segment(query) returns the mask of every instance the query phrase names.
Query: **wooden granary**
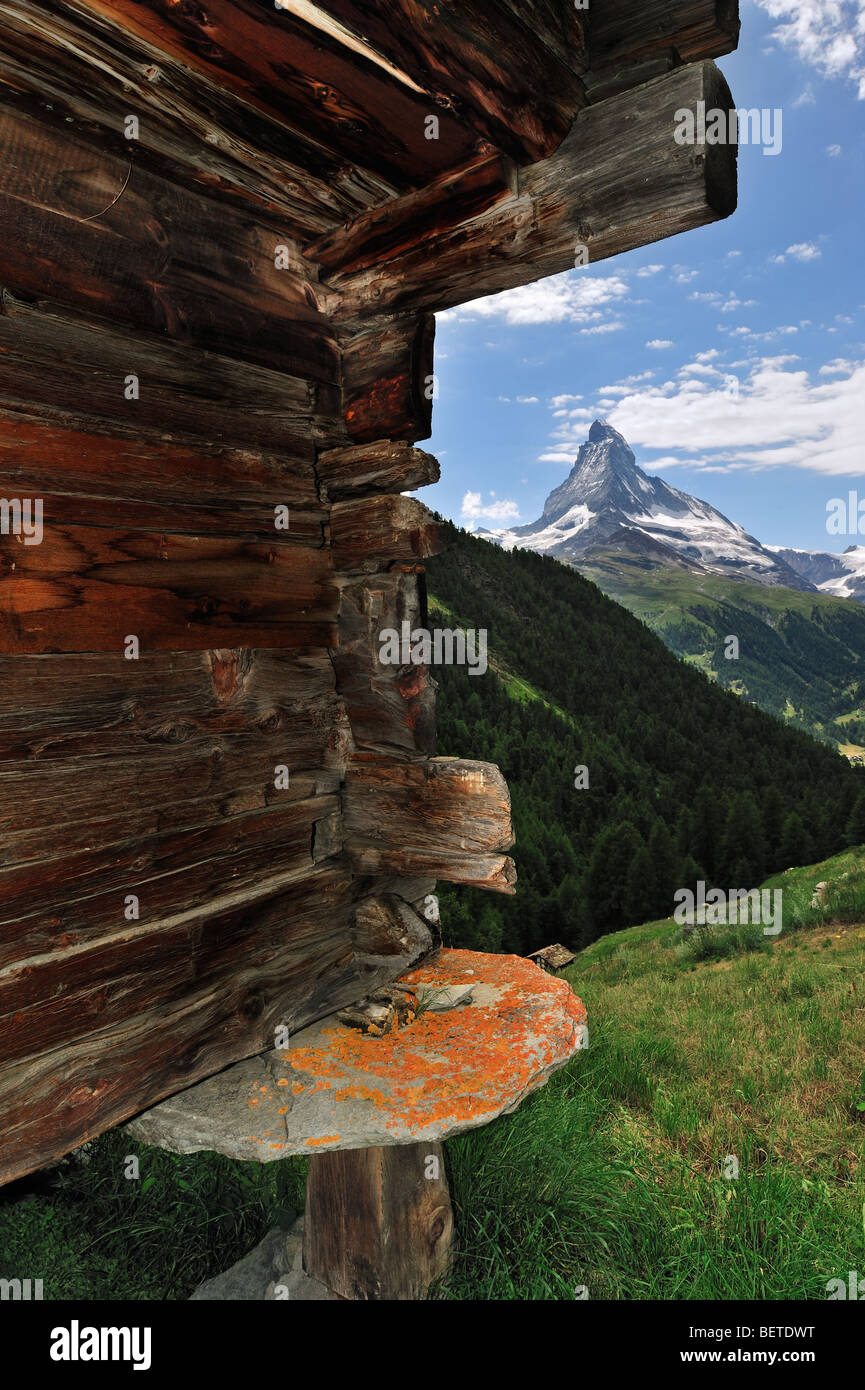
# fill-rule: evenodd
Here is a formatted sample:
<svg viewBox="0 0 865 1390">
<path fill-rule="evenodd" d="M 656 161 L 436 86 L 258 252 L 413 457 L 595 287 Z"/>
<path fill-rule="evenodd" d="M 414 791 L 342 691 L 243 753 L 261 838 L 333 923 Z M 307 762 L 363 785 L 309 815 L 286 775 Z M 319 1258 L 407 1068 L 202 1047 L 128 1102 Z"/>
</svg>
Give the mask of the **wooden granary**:
<svg viewBox="0 0 865 1390">
<path fill-rule="evenodd" d="M 435 758 L 434 673 L 378 662 L 381 630 L 426 624 L 423 562 L 439 542 L 433 516 L 407 493 L 438 478 L 437 461 L 415 445 L 431 434 L 435 311 L 573 267 L 583 247 L 590 263 L 729 215 L 736 204 L 736 147 L 679 145 L 672 138 L 677 110 L 733 105 L 714 59 L 737 44 L 735 0 L 594 0 L 588 9 L 560 0 L 86 0 L 0 0 L 0 1027 L 0 1182 L 27 1173 L 146 1108 L 272 1046 L 278 1028 L 301 1029 L 400 975 L 430 948 L 429 905 L 437 880 L 514 891 L 508 790 L 494 766 Z"/>
</svg>

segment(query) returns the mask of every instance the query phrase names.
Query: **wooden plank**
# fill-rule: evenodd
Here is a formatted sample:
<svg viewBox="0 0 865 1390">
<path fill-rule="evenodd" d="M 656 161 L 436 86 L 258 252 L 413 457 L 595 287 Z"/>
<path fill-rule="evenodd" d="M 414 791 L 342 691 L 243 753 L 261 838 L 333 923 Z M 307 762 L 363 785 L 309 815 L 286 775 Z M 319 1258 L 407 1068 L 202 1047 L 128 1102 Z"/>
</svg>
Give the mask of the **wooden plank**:
<svg viewBox="0 0 865 1390">
<path fill-rule="evenodd" d="M 406 669 L 380 664 L 381 632 L 388 628 L 400 631 L 403 620 L 409 622 L 412 630 L 426 625 L 426 605 L 422 577 L 413 573 L 393 572 L 342 585 L 339 621 L 339 644 L 332 657 L 339 691 L 344 700 L 355 746 L 362 751 L 376 750 L 395 756 L 431 756 L 435 749 L 435 685 L 429 668 L 412 666 Z"/>
<path fill-rule="evenodd" d="M 171 0 L 78 0 L 75 7 L 119 27 L 270 116 L 286 128 L 286 143 L 299 135 L 386 179 L 398 188 L 417 187 L 445 169 L 467 162 L 478 141 L 474 131 L 461 125 L 446 110 L 440 110 L 439 139 L 427 140 L 425 123 L 431 104 L 429 96 L 290 14 L 251 0 L 209 0 L 206 8 L 178 5 Z"/>
<path fill-rule="evenodd" d="M 133 113 L 140 119 L 135 159 L 158 173 L 245 208 L 263 208 L 278 215 L 288 233 L 309 238 L 393 196 L 398 190 L 384 179 L 345 161 L 338 149 L 328 150 L 301 130 L 286 131 L 285 125 L 159 50 L 61 0 L 0 0 L 3 42 L 0 46 L 0 78 L 9 90 L 49 102 L 64 118 L 71 117 L 109 148 L 130 150 L 124 135 L 126 118 Z"/>
<path fill-rule="evenodd" d="M 408 443 L 382 439 L 363 445 L 353 445 L 322 451 L 317 457 L 316 470 L 326 499 L 337 501 L 371 494 L 408 491 L 440 481 L 440 469 L 438 461 L 433 455 L 412 447 Z"/>
<path fill-rule="evenodd" d="M 510 893 L 515 879 L 512 862 L 500 853 L 513 845 L 509 792 L 500 772 L 493 765 L 466 760 L 444 758 L 405 762 L 359 755 L 350 763 L 346 775 L 344 803 L 347 851 L 358 873 L 434 877 Z"/>
<path fill-rule="evenodd" d="M 284 543 L 142 532 L 115 532 L 97 527 L 45 525 L 42 543 L 28 546 L 18 534 L 0 535 L 0 653 L 124 651 L 127 637 L 137 636 L 140 650 L 195 650 L 244 645 L 252 647 L 332 646 L 336 639 L 337 596 L 327 551 Z"/>
<path fill-rule="evenodd" d="M 137 439 L 164 439 L 166 435 L 224 446 L 270 448 L 297 460 L 314 459 L 316 445 L 342 445 L 344 432 L 337 422 L 339 390 L 140 333 L 122 332 L 43 302 L 27 303 L 4 290 L 0 299 L 0 407 L 35 412 L 67 422 L 74 420 L 91 429 L 97 420 Z M 137 398 L 128 396 L 136 388 Z"/>
<path fill-rule="evenodd" d="M 554 154 L 520 174 L 520 195 L 485 214 L 358 274 L 332 277 L 331 312 L 351 323 L 387 313 L 442 309 L 573 268 L 577 246 L 587 246 L 591 263 L 730 215 L 736 207 L 736 147 L 728 145 L 687 146 L 674 143 L 675 111 L 705 101 L 708 109 L 732 109 L 733 101 L 723 76 L 712 62 L 688 66 L 581 111 L 570 134 Z"/>
<path fill-rule="evenodd" d="M 319 545 L 329 513 L 320 500 L 315 465 L 311 458 L 297 459 L 251 449 L 223 448 L 217 443 L 195 447 L 166 440 L 132 438 L 118 433 L 102 433 L 8 411 L 0 412 L 0 495 L 10 498 L 42 498 L 45 519 L 52 522 L 171 533 L 249 535 Z M 288 530 L 276 530 L 277 507 L 289 507 Z"/>
<path fill-rule="evenodd" d="M 417 192 L 360 215 L 346 226 L 337 229 L 307 245 L 304 250 L 306 257 L 317 264 L 324 275 L 354 273 L 411 248 L 421 239 L 483 214 L 517 192 L 517 175 L 514 165 L 497 153 L 479 157 L 463 169 L 451 172 Z"/>
<path fill-rule="evenodd" d="M 338 1151 L 311 1155 L 309 1163 L 304 1230 L 304 1269 L 346 1300 L 417 1300 L 449 1267 L 453 1230 L 453 1218 L 441 1144 L 433 1141 L 410 1145 Z"/>
<path fill-rule="evenodd" d="M 341 572 L 362 570 L 371 572 L 389 567 L 394 564 L 415 564 L 440 551 L 445 543 L 442 525 L 428 508 L 415 499 L 397 494 L 355 499 L 334 504 L 331 511 L 331 538 L 334 567 Z"/>
<path fill-rule="evenodd" d="M 305 747 L 320 767 L 341 770 L 345 760 L 348 737 L 343 703 L 334 688 L 334 672 L 327 650 L 275 650 L 225 649 L 191 653 L 142 653 L 138 661 L 126 661 L 120 653 L 0 658 L 0 769 L 9 764 L 51 765 L 57 760 L 76 759 L 97 774 L 106 761 L 118 757 L 137 761 L 143 769 L 150 753 L 204 747 L 234 735 L 284 738 L 291 757 Z"/>
<path fill-rule="evenodd" d="M 214 901 L 209 917 L 168 924 L 153 932 L 131 928 L 111 946 L 103 942 L 89 959 L 94 971 L 88 986 L 84 958 L 80 965 L 83 987 L 78 1006 L 88 1011 L 91 1030 L 74 1042 L 56 1030 L 50 1039 L 34 1037 L 34 1050 L 21 1064 L 0 1063 L 0 1184 L 31 1171 L 144 1108 L 242 1058 L 273 1046 L 277 1025 L 299 1027 L 360 996 L 371 971 L 347 943 L 352 887 L 345 870 L 328 866 L 297 882 L 247 893 L 244 900 Z M 4 993 L 7 977 L 0 975 L 0 1008 L 5 1020 L 12 997 Z M 124 1003 L 149 980 L 150 1002 L 135 993 L 136 1007 Z M 56 987 L 63 985 L 63 967 L 57 962 Z"/>
<path fill-rule="evenodd" d="M 428 438 L 432 432 L 432 409 L 435 389 L 434 366 L 435 319 L 432 314 L 412 314 L 382 319 L 375 324 L 362 326 L 345 339 L 343 357 L 343 396 L 345 425 L 350 438 L 356 442 L 370 442 L 385 435 L 394 440 L 416 441 Z"/>
<path fill-rule="evenodd" d="M 7 103 L 0 105 L 0 216 L 6 233 L 0 251 L 0 281 L 15 293 L 44 296 L 59 304 L 105 317 L 115 323 L 168 337 L 306 379 L 336 383 L 339 378 L 338 349 L 297 250 L 286 242 L 280 226 L 261 217 L 261 222 L 136 167 L 133 141 L 129 151 L 114 153 L 88 141 L 54 113 L 39 120 Z"/>
<path fill-rule="evenodd" d="M 737 0 L 656 0 L 649 6 L 642 0 L 616 0 L 612 3 L 593 5 L 589 21 L 589 69 L 583 77 L 587 98 L 591 102 L 605 99 L 682 64 L 716 58 L 735 50 L 740 28 Z"/>
<path fill-rule="evenodd" d="M 580 76 L 587 64 L 584 17 L 573 4 L 547 3 L 537 0 L 395 0 L 385 8 L 375 0 L 323 0 L 320 6 L 362 37 L 430 92 L 438 107 L 453 110 L 461 120 L 522 164 L 543 157 L 553 150 L 566 133 L 583 98 Z"/>
<path fill-rule="evenodd" d="M 57 854 L 51 861 L 33 860 L 0 870 L 0 966 L 27 972 L 29 959 L 91 944 L 107 935 L 124 932 L 129 894 L 138 898 L 139 923 L 153 925 L 178 916 L 206 918 L 218 898 L 232 896 L 237 903 L 270 880 L 311 871 L 314 865 L 312 827 L 338 810 L 338 797 L 325 795 L 227 817 L 220 822 L 168 831 L 112 845 L 93 843 L 86 849 Z"/>
<path fill-rule="evenodd" d="M 177 749 L 150 750 L 146 758 L 55 759 L 41 763 L 7 763 L 0 765 L 0 823 L 4 844 L 3 863 L 7 868 L 42 861 L 42 872 L 52 873 L 51 860 L 93 848 L 142 841 L 155 835 L 221 826 L 235 816 L 288 806 L 339 790 L 340 771 L 322 769 L 323 752 L 281 735 L 257 736 L 234 735 Z"/>
</svg>

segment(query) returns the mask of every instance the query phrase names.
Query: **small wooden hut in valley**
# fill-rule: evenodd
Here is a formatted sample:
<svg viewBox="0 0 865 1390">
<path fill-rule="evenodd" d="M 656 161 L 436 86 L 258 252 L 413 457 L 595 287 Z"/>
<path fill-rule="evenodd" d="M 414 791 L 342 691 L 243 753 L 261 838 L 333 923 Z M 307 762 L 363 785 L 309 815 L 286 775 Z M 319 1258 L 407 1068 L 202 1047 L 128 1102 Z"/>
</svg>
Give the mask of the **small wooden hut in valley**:
<svg viewBox="0 0 865 1390">
<path fill-rule="evenodd" d="M 438 478 L 436 459 L 414 446 L 432 430 L 434 312 L 727 217 L 736 201 L 736 147 L 676 144 L 676 111 L 732 107 L 714 59 L 737 44 L 736 0 L 593 0 L 589 9 L 554 0 L 0 0 L 0 522 L 0 1182 L 31 1172 L 91 1137 L 245 1059 L 400 977 L 431 949 L 436 881 L 514 891 L 508 789 L 494 766 L 435 757 L 434 680 L 426 667 L 379 662 L 381 632 L 426 626 L 423 561 L 438 545 L 433 516 L 406 493 Z"/>
</svg>

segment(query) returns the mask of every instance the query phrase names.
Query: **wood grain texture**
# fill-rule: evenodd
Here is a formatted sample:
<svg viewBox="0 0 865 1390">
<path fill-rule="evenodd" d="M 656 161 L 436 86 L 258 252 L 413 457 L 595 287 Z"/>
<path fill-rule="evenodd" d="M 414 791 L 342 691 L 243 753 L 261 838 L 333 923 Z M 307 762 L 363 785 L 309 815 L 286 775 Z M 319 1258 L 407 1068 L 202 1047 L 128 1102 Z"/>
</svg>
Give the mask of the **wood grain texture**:
<svg viewBox="0 0 865 1390">
<path fill-rule="evenodd" d="M 338 690 L 346 705 L 354 746 L 361 751 L 379 751 L 394 756 L 429 756 L 435 751 L 435 683 L 428 667 L 410 666 L 406 668 L 382 665 L 379 659 L 383 629 L 400 630 L 404 620 L 414 628 L 425 626 L 427 619 L 423 576 L 399 571 L 342 584 L 339 618 L 339 642 L 333 658 Z"/>
<path fill-rule="evenodd" d="M 432 100 L 324 33 L 287 13 L 251 0 L 209 0 L 205 9 L 193 4 L 178 5 L 171 0 L 76 0 L 75 9 L 98 17 L 148 43 L 154 49 L 238 97 L 284 126 L 287 144 L 298 140 L 328 151 L 338 150 L 343 159 L 373 172 L 399 188 L 418 187 L 443 170 L 466 162 L 474 152 L 478 136 L 439 107 L 439 139 L 427 140 L 424 121 L 433 109 Z"/>
<path fill-rule="evenodd" d="M 382 439 L 363 445 L 351 445 L 320 452 L 317 459 L 317 472 L 324 498 L 335 501 L 384 493 L 408 491 L 437 482 L 440 477 L 440 465 L 435 457 L 404 442 Z"/>
<path fill-rule="evenodd" d="M 511 861 L 501 853 L 513 844 L 509 792 L 500 771 L 490 764 L 449 758 L 399 762 L 360 753 L 350 762 L 346 775 L 344 803 L 347 851 L 358 872 L 439 878 L 504 892 L 512 892 L 516 876 Z"/>
<path fill-rule="evenodd" d="M 305 255 L 318 266 L 324 276 L 355 273 L 409 249 L 420 240 L 481 215 L 517 191 L 517 173 L 513 164 L 498 154 L 480 156 L 463 169 L 451 172 L 415 193 L 373 209 L 305 247 Z"/>
<path fill-rule="evenodd" d="M 253 647 L 332 646 L 336 639 L 337 593 L 327 552 L 276 540 L 265 542 L 140 532 L 115 532 L 95 526 L 53 525 L 46 522 L 42 543 L 30 546 L 18 534 L 0 535 L 0 653 L 123 652 L 127 636 L 137 636 L 140 650 L 196 650 L 243 645 Z"/>
<path fill-rule="evenodd" d="M 443 1149 L 434 1141 L 412 1145 L 339 1151 L 310 1156 L 304 1232 L 304 1269 L 345 1299 L 370 1301 L 419 1299 L 449 1265 L 453 1228 L 453 1216 L 445 1173 Z"/>
<path fill-rule="evenodd" d="M 0 870 L 0 966 L 15 966 L 31 958 L 97 943 L 101 937 L 123 931 L 128 895 L 138 897 L 139 922 L 153 924 L 178 916 L 208 917 L 219 899 L 230 894 L 238 904 L 268 880 L 311 872 L 316 862 L 313 853 L 313 825 L 330 817 L 340 808 L 336 795 L 325 795 L 230 815 L 205 802 L 202 807 L 187 806 L 179 828 L 169 828 L 113 844 L 102 844 L 97 823 L 89 846 L 55 854 L 49 863 L 35 859 Z"/>
<path fill-rule="evenodd" d="M 522 164 L 547 156 L 563 137 L 584 98 L 580 76 L 587 62 L 583 15 L 570 5 L 533 0 L 394 0 L 386 10 L 374 0 L 327 0 L 323 7 L 368 41 L 433 95 L 438 105 L 453 110 L 469 126 Z"/>
<path fill-rule="evenodd" d="M 730 215 L 736 207 L 736 146 L 680 146 L 674 142 L 675 112 L 705 100 L 708 109 L 731 109 L 734 104 L 723 76 L 712 63 L 690 65 L 580 111 L 569 135 L 554 154 L 521 173 L 519 195 L 497 205 L 494 209 L 357 274 L 331 277 L 328 283 L 335 293 L 329 309 L 350 324 L 370 316 L 445 308 L 573 268 L 577 244 L 587 246 L 591 263 Z"/>
<path fill-rule="evenodd" d="M 77 1144 L 234 1061 L 272 1046 L 277 1025 L 301 1026 L 362 995 L 370 971 L 348 942 L 352 889 L 348 874 L 339 867 L 323 866 L 297 882 L 280 885 L 263 880 L 240 896 L 212 901 L 210 913 L 147 928 L 133 926 L 94 948 L 95 953 L 75 964 L 82 981 L 77 1006 L 86 1013 L 91 1031 L 73 1040 L 64 1034 L 63 1025 L 74 1026 L 75 1011 L 65 1005 L 64 969 L 46 962 L 42 968 L 43 1003 L 25 1007 L 16 1026 L 27 1030 L 30 1007 L 39 1009 L 50 1034 L 34 1032 L 32 1052 L 20 1062 L 0 1061 L 0 1112 L 4 1120 L 0 1164 L 0 1184 L 53 1160 Z M 0 973 L 0 1012 L 4 1033 L 14 1007 L 9 976 Z"/>
<path fill-rule="evenodd" d="M 129 150 L 115 153 L 90 140 L 57 116 L 32 117 L 7 102 L 0 106 L 0 213 L 6 233 L 0 251 L 0 282 L 16 293 L 43 296 L 57 303 L 105 317 L 116 326 L 123 324 L 310 380 L 337 383 L 339 374 L 338 351 L 332 331 L 318 308 L 313 287 L 296 248 L 286 241 L 282 228 L 263 214 L 256 220 L 136 167 L 134 141 Z"/>
<path fill-rule="evenodd" d="M 182 185 L 191 186 L 230 205 L 277 214 L 287 232 L 308 239 L 393 196 L 398 190 L 385 179 L 345 160 L 338 148 L 326 149 L 300 129 L 287 132 L 284 124 L 152 45 L 61 0 L 0 0 L 3 42 L 0 46 L 0 77 L 9 89 L 31 100 L 31 110 L 47 99 L 64 118 L 70 117 L 107 148 L 129 151 L 123 125 L 128 114 L 139 115 L 137 158 L 145 167 Z"/>
<path fill-rule="evenodd" d="M 4 290 L 0 299 L 0 406 L 93 429 L 97 422 L 137 439 L 163 440 L 166 436 L 218 446 L 272 449 L 295 460 L 314 460 L 316 447 L 340 446 L 347 441 L 339 419 L 340 393 L 337 387 L 308 381 L 150 335 L 119 330 L 43 301 L 26 302 Z M 126 398 L 125 383 L 133 375 L 138 379 L 138 399 Z"/>
<path fill-rule="evenodd" d="M 593 4 L 589 21 L 589 69 L 583 77 L 587 100 L 595 102 L 639 84 L 683 64 L 717 58 L 734 50 L 738 42 L 739 27 L 738 0 L 657 0 L 649 6 L 642 0 L 616 0 L 612 3 Z"/>
<path fill-rule="evenodd" d="M 341 573 L 362 570 L 373 571 L 388 568 L 394 564 L 416 564 L 440 551 L 444 544 L 443 527 L 430 510 L 416 499 L 397 494 L 356 499 L 334 503 L 330 516 L 331 539 L 334 565 Z"/>
<path fill-rule="evenodd" d="M 342 769 L 346 758 L 347 732 L 343 704 L 334 687 L 334 674 L 328 652 L 322 649 L 296 651 L 226 649 L 192 653 L 143 653 L 138 661 L 126 661 L 119 653 L 0 658 L 0 763 L 34 767 L 72 759 L 98 773 L 111 758 L 127 758 L 144 768 L 149 754 L 208 747 L 237 734 L 244 738 L 280 736 L 294 756 L 303 748 L 316 767 Z"/>
<path fill-rule="evenodd" d="M 343 397 L 345 425 L 351 441 L 368 442 L 387 436 L 390 440 L 415 442 L 429 437 L 432 432 L 432 412 L 435 387 L 434 364 L 435 319 L 433 314 L 410 314 L 394 317 L 386 316 L 346 334 L 343 343 Z"/>
<path fill-rule="evenodd" d="M 7 411 L 0 413 L 0 493 L 7 498 L 41 498 L 45 521 L 54 525 L 94 525 L 111 529 L 157 531 L 173 534 L 241 536 L 317 547 L 322 544 L 330 512 L 320 500 L 314 463 L 250 449 L 220 448 L 219 443 L 194 448 L 167 440 L 136 439 L 117 433 L 99 433 Z M 289 507 L 288 530 L 276 530 L 277 508 Z"/>
</svg>

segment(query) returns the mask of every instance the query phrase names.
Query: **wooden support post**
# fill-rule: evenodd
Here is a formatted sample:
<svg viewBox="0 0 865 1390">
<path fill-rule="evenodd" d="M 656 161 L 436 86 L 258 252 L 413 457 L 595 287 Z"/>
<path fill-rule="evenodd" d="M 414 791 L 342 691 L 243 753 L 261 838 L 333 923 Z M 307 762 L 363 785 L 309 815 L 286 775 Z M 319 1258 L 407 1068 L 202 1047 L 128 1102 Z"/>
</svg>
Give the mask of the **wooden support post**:
<svg viewBox="0 0 865 1390">
<path fill-rule="evenodd" d="M 345 1299 L 366 1301 L 413 1300 L 422 1297 L 433 1281 L 444 1273 L 449 1265 L 453 1228 L 453 1218 L 440 1143 L 426 1142 L 417 1144 L 334 1151 L 311 1156 L 309 1164 L 304 1239 L 304 1269 Z"/>
</svg>

